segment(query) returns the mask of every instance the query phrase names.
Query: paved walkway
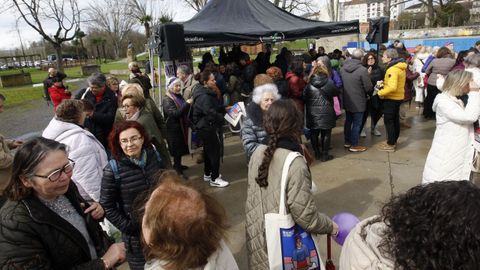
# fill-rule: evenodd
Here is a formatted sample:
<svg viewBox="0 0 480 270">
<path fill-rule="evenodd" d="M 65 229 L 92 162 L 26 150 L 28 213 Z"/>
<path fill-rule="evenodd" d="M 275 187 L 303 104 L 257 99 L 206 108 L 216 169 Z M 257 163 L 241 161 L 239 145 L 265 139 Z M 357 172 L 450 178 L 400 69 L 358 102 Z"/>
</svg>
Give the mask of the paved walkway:
<svg viewBox="0 0 480 270">
<path fill-rule="evenodd" d="M 318 190 L 315 194 L 315 198 L 320 210 L 330 216 L 343 211 L 350 212 L 362 219 L 378 213 L 382 203 L 389 199 L 392 193 L 397 194 L 406 190 L 420 183 L 426 156 L 430 147 L 435 127 L 435 121 L 426 121 L 419 115 L 417 110 L 413 107 L 409 112 L 411 129 L 402 129 L 398 144 L 398 150 L 394 153 L 387 153 L 376 150 L 373 146 L 385 140 L 385 136 L 373 137 L 369 134 L 360 142 L 370 148 L 364 153 L 351 153 L 343 148 L 343 119 L 338 120 L 332 135 L 332 153 L 336 159 L 326 162 L 315 162 L 311 168 L 313 180 L 318 185 Z M 186 173 L 194 184 L 204 188 L 223 204 L 226 209 L 231 227 L 229 234 L 229 245 L 236 258 L 241 269 L 247 269 L 247 258 L 245 245 L 244 206 L 246 200 L 247 178 L 247 164 L 240 141 L 237 137 L 230 137 L 225 140 L 225 155 L 221 170 L 222 176 L 232 184 L 228 187 L 223 189 L 210 188 L 201 178 L 203 171 L 203 165 L 194 164 L 194 159 L 189 156 L 184 156 L 184 163 L 190 167 Z M 0 132 L 12 136 L 16 136 L 33 131 L 40 131 L 46 126 L 52 115 L 53 110 L 42 101 L 40 104 L 30 104 L 24 108 L 13 109 L 0 115 Z M 333 242 L 333 260 L 337 263 L 341 247 Z M 322 258 L 326 259 L 326 240 L 321 248 Z M 382 120 L 379 129 L 385 134 Z M 121 269 L 129 269 L 124 264 Z"/>
<path fill-rule="evenodd" d="M 338 127 L 333 130 L 332 139 L 332 153 L 336 159 L 326 162 L 315 162 L 311 168 L 313 179 L 318 187 L 315 197 L 320 210 L 330 216 L 334 215 L 339 212 L 350 212 L 362 219 L 377 214 L 383 202 L 389 199 L 392 193 L 396 194 L 404 191 L 420 183 L 426 156 L 430 147 L 435 127 L 435 121 L 424 121 L 418 114 L 416 109 L 412 108 L 410 112 L 412 128 L 402 130 L 398 145 L 398 150 L 394 153 L 387 153 L 376 150 L 373 146 L 385 140 L 385 136 L 372 138 L 369 133 L 366 138 L 361 139 L 361 143 L 370 148 L 364 153 L 352 153 L 343 148 L 343 119 L 336 122 Z M 240 142 L 236 136 L 226 140 L 224 163 L 221 168 L 221 172 L 225 179 L 231 182 L 231 186 L 224 189 L 216 189 L 210 188 L 199 179 L 202 174 L 202 166 L 194 165 L 187 173 L 192 180 L 207 188 L 224 205 L 227 210 L 231 226 L 229 237 L 231 248 L 241 269 L 247 269 L 244 221 L 245 221 L 244 206 L 246 200 L 247 178 L 247 166 Z M 341 247 L 332 241 L 334 261 L 338 261 Z M 321 251 L 322 258 L 326 259 L 326 238 Z M 385 134 L 383 124 L 380 120 L 380 130 Z M 186 158 L 188 164 L 193 164 L 193 160 Z"/>
</svg>

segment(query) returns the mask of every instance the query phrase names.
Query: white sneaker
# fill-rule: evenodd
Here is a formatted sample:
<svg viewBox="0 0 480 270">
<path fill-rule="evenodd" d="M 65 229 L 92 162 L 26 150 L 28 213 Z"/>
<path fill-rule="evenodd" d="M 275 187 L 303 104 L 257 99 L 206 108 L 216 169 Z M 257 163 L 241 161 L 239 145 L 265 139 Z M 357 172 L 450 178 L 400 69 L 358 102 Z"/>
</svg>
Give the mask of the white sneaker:
<svg viewBox="0 0 480 270">
<path fill-rule="evenodd" d="M 220 175 L 219 177 L 214 180 L 215 181 L 210 181 L 210 186 L 215 187 L 227 187 L 229 184 L 230 183 L 220 178 Z"/>
<path fill-rule="evenodd" d="M 365 129 L 362 129 L 361 134 L 360 132 L 360 137 L 366 137 L 366 134 Z"/>
<path fill-rule="evenodd" d="M 205 175 L 204 174 L 203 179 L 205 182 L 210 182 L 211 180 L 211 175 Z"/>
<path fill-rule="evenodd" d="M 376 136 L 381 136 L 382 134 L 376 127 L 372 130 L 372 134 Z"/>
</svg>

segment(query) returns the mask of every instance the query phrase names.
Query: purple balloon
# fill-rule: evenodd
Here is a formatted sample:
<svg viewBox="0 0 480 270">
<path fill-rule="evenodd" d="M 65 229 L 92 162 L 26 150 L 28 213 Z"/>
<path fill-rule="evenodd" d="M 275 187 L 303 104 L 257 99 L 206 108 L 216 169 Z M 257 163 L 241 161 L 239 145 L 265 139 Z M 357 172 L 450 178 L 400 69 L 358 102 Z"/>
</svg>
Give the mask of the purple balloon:
<svg viewBox="0 0 480 270">
<path fill-rule="evenodd" d="M 342 246 L 345 240 L 350 232 L 360 220 L 357 217 L 350 213 L 346 212 L 342 212 L 337 214 L 331 219 L 339 226 L 339 231 L 337 235 L 334 239 L 338 244 Z"/>
</svg>

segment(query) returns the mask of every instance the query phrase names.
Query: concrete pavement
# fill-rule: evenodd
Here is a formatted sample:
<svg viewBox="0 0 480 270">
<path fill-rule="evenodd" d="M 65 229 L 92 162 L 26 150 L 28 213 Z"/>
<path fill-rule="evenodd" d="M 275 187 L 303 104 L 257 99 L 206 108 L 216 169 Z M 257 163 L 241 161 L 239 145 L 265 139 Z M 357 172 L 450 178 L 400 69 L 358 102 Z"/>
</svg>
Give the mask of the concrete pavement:
<svg viewBox="0 0 480 270">
<path fill-rule="evenodd" d="M 316 161 L 311 167 L 313 179 L 318 188 L 315 197 L 318 206 L 321 211 L 331 217 L 339 212 L 350 212 L 362 219 L 378 213 L 383 202 L 389 199 L 391 195 L 400 193 L 420 183 L 426 157 L 429 150 L 435 129 L 435 121 L 424 121 L 416 108 L 412 107 L 409 113 L 409 122 L 413 127 L 409 129 L 402 129 L 398 144 L 397 151 L 393 153 L 382 152 L 374 148 L 375 145 L 386 140 L 383 119 L 378 123 L 383 136 L 376 137 L 367 133 L 367 138 L 361 138 L 360 143 L 368 147 L 368 151 L 361 153 L 352 153 L 343 148 L 343 118 L 338 120 L 332 135 L 332 153 L 335 158 L 327 162 Z M 203 171 L 203 164 L 197 165 L 191 157 L 184 157 L 184 163 L 191 167 L 185 172 L 195 184 L 204 188 L 223 204 L 226 209 L 231 227 L 229 234 L 229 245 L 241 269 L 247 269 L 247 257 L 245 243 L 245 218 L 244 207 L 246 199 L 247 179 L 247 164 L 241 143 L 238 137 L 226 138 L 225 145 L 225 156 L 221 168 L 221 174 L 232 184 L 228 187 L 223 189 L 211 188 L 201 178 Z M 332 240 L 333 259 L 337 265 L 341 247 Z M 326 240 L 324 236 L 320 252 L 322 257 L 326 260 Z M 370 119 L 366 127 L 370 127 Z"/>
</svg>

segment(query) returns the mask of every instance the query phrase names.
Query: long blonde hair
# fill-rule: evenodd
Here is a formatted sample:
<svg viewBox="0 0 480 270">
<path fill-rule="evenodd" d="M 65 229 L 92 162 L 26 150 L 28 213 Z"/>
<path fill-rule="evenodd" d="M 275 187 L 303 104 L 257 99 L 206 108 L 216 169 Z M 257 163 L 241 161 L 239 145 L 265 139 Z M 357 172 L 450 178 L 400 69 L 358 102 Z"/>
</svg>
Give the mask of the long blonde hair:
<svg viewBox="0 0 480 270">
<path fill-rule="evenodd" d="M 465 94 L 464 88 L 468 86 L 471 81 L 473 77 L 473 75 L 471 72 L 462 70 L 455 70 L 450 72 L 449 72 L 445 79 L 445 81 L 443 87 L 443 92 L 447 93 L 453 96 L 461 96 Z"/>
</svg>

